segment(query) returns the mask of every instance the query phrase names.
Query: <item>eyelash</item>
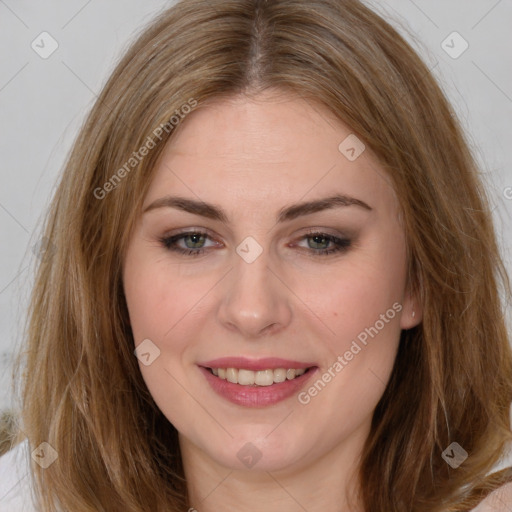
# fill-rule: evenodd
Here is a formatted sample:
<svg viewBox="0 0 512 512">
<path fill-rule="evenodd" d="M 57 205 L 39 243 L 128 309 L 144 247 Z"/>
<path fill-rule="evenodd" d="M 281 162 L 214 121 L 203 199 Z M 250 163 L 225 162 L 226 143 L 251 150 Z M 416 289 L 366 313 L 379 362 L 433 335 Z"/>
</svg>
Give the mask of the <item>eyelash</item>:
<svg viewBox="0 0 512 512">
<path fill-rule="evenodd" d="M 337 253 L 344 253 L 351 247 L 352 241 L 346 238 L 343 239 L 326 233 L 318 232 L 310 232 L 303 236 L 301 240 L 319 237 L 334 244 L 335 248 L 324 249 L 318 250 L 310 249 L 315 256 L 326 256 Z M 190 249 L 184 249 L 176 246 L 176 243 L 180 240 L 192 235 L 204 236 L 210 238 L 206 232 L 201 231 L 191 231 L 182 233 L 168 237 L 161 237 L 159 240 L 163 247 L 170 251 L 189 256 L 199 256 L 205 253 L 206 249 L 204 248 L 199 248 L 198 250 Z"/>
</svg>

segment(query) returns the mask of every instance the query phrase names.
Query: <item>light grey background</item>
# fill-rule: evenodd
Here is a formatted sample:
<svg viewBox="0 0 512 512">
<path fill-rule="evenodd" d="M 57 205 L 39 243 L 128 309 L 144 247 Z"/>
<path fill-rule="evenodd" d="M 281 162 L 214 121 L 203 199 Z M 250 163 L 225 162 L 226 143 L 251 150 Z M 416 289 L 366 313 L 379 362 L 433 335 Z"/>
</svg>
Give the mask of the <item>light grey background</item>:
<svg viewBox="0 0 512 512">
<path fill-rule="evenodd" d="M 34 256 L 32 249 L 39 239 L 38 224 L 50 198 L 65 157 L 70 148 L 79 126 L 121 53 L 128 43 L 155 14 L 172 3 L 159 0 L 49 0 L 38 2 L 23 0 L 0 0 L 0 105 L 1 119 L 0 134 L 1 176 L 0 201 L 0 411 L 11 404 L 10 381 L 10 363 L 13 352 L 22 340 L 21 326 L 25 320 L 25 308 L 31 285 L 30 264 Z M 512 117 L 511 0 L 374 0 L 370 3 L 399 29 L 420 53 L 438 78 L 463 122 L 486 178 L 499 238 L 509 271 L 512 271 L 511 245 L 512 177 L 511 135 Z M 58 43 L 58 49 L 45 60 L 30 47 L 34 40 L 44 52 L 50 48 L 51 40 L 41 32 L 48 32 Z M 450 36 L 455 30 L 470 46 L 458 59 L 447 54 L 441 43 L 454 54 L 463 48 L 464 41 L 458 36 Z"/>
</svg>

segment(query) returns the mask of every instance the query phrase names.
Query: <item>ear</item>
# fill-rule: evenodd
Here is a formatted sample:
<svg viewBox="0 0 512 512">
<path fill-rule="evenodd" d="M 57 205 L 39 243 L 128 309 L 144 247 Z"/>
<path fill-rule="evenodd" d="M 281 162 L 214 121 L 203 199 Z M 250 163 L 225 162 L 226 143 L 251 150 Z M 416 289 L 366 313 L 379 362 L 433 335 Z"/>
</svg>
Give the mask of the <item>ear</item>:
<svg viewBox="0 0 512 512">
<path fill-rule="evenodd" d="M 400 320 L 400 328 L 406 330 L 415 327 L 421 323 L 423 316 L 423 309 L 421 301 L 419 298 L 419 294 L 415 293 L 407 293 L 404 299 L 402 312 Z"/>
</svg>

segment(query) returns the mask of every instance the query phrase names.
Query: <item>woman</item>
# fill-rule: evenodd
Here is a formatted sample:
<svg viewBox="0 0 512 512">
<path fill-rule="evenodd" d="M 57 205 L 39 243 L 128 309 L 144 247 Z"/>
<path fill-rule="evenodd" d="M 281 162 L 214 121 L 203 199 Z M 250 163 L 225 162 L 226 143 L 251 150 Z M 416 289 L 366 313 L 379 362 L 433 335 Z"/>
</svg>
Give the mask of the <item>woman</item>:
<svg viewBox="0 0 512 512">
<path fill-rule="evenodd" d="M 511 469 L 497 470 L 511 440 L 509 409 L 512 398 L 512 360 L 499 292 L 510 293 L 476 166 L 451 109 L 427 68 L 394 29 L 361 3 L 353 0 L 274 1 L 186 0 L 168 10 L 140 36 L 114 71 L 77 139 L 48 216 L 45 236 L 52 249 L 41 262 L 32 301 L 23 389 L 23 429 L 28 438 L 38 510 L 108 511 L 235 510 L 466 511 L 510 507 Z"/>
</svg>

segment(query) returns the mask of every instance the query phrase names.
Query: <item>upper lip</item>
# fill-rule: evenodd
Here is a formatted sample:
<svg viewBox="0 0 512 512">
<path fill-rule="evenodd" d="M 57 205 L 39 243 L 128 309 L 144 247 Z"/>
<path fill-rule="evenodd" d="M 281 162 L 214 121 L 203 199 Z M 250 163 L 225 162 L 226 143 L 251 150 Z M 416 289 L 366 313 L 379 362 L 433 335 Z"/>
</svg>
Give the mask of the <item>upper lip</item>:
<svg viewBox="0 0 512 512">
<path fill-rule="evenodd" d="M 256 371 L 261 370 L 282 368 L 287 369 L 306 369 L 315 366 L 315 363 L 306 362 L 302 362 L 272 357 L 256 359 L 251 359 L 243 357 L 224 357 L 200 363 L 197 364 L 206 368 L 231 368 L 244 369 Z"/>
</svg>

